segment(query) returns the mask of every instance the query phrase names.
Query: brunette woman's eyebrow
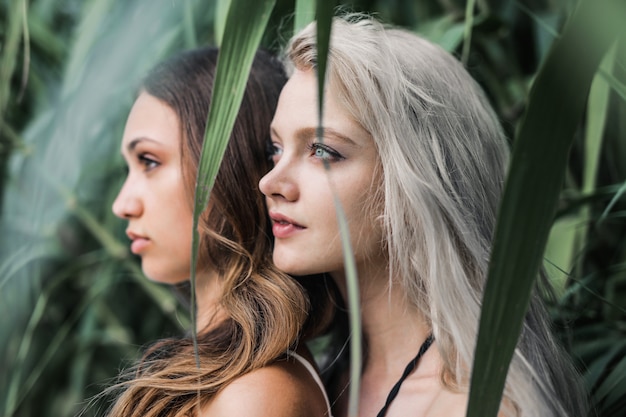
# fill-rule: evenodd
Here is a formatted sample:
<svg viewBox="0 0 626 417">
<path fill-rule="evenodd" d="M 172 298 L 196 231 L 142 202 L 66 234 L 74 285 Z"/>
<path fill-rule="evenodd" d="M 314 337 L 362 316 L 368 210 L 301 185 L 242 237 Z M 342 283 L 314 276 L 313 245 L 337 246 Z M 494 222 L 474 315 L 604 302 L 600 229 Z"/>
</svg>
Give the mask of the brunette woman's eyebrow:
<svg viewBox="0 0 626 417">
<path fill-rule="evenodd" d="M 270 133 L 271 137 L 275 137 L 279 139 L 280 139 L 280 135 L 277 133 L 276 129 L 272 126 L 270 126 Z"/>
<path fill-rule="evenodd" d="M 127 152 L 132 153 L 138 144 L 144 141 L 148 141 L 156 144 L 160 143 L 152 139 L 145 137 L 138 137 L 140 138 L 136 138 L 129 142 L 127 146 Z"/>
</svg>

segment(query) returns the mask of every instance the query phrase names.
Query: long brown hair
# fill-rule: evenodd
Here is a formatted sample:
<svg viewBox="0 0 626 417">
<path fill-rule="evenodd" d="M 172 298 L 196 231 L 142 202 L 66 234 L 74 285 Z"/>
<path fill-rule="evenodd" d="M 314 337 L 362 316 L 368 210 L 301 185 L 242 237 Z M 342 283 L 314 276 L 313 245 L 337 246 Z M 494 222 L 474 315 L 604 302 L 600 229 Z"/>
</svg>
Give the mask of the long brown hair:
<svg viewBox="0 0 626 417">
<path fill-rule="evenodd" d="M 311 305 L 318 310 L 311 315 L 317 319 L 308 326 L 323 327 L 329 316 L 323 313 L 329 311 L 323 297 L 326 283 L 323 278 L 305 281 L 315 299 L 310 304 L 308 294 L 298 282 L 275 268 L 271 260 L 272 250 L 271 225 L 267 216 L 262 195 L 258 189 L 258 180 L 272 167 L 266 155 L 269 129 L 280 91 L 287 80 L 282 64 L 267 52 L 259 51 L 255 57 L 237 119 L 210 197 L 209 208 L 202 214 L 199 227 L 201 238 L 199 268 L 206 264 L 218 271 L 223 289 L 220 304 L 228 319 L 209 329 L 200 329 L 198 333 L 200 367 L 197 367 L 191 337 L 184 337 L 161 340 L 150 347 L 128 378 L 115 387 L 123 389 L 109 413 L 111 417 L 136 417 L 193 415 L 225 385 L 245 373 L 271 363 L 296 344 L 303 333 Z M 196 174 L 202 147 L 217 61 L 218 49 L 207 47 L 184 52 L 157 66 L 145 79 L 142 90 L 168 104 L 176 112 L 182 125 L 181 162 L 190 205 L 192 205 Z"/>
</svg>

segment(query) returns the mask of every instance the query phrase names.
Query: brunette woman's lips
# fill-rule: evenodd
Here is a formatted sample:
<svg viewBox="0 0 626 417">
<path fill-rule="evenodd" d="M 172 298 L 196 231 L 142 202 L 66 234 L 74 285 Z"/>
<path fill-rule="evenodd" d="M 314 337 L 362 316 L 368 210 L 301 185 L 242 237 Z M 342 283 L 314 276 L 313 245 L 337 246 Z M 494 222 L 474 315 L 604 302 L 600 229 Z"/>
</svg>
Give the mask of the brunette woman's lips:
<svg viewBox="0 0 626 417">
<path fill-rule="evenodd" d="M 150 242 L 148 239 L 144 238 L 140 238 L 133 240 L 130 247 L 132 253 L 138 255 L 142 252 L 143 252 Z"/>
<path fill-rule="evenodd" d="M 287 217 L 277 213 L 270 213 L 270 217 L 272 221 L 272 232 L 276 238 L 287 238 L 292 236 L 296 233 L 306 228 L 296 223 L 292 220 Z"/>
<path fill-rule="evenodd" d="M 138 255 L 145 250 L 145 248 L 149 245 L 150 241 L 149 239 L 143 236 L 134 233 L 128 230 L 126 233 L 129 238 L 133 241 L 131 242 L 130 249 L 132 253 Z"/>
</svg>

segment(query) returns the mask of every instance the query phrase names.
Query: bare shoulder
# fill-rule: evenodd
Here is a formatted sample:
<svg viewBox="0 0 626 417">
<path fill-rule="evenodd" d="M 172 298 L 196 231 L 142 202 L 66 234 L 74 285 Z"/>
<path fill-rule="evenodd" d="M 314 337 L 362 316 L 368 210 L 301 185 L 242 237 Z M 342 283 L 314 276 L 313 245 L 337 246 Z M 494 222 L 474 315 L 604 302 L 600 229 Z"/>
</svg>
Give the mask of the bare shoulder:
<svg viewBox="0 0 626 417">
<path fill-rule="evenodd" d="M 252 371 L 238 378 L 221 390 L 199 413 L 199 417 L 243 416 L 256 417 L 274 416 L 279 417 L 323 417 L 326 412 L 326 406 L 320 390 L 307 372 L 303 373 L 300 365 L 284 361 Z"/>
<path fill-rule="evenodd" d="M 437 417 L 442 416 L 459 417 L 463 417 L 466 415 L 468 396 L 466 393 L 457 393 L 443 388 L 436 396 L 425 414 L 425 417 Z"/>
</svg>

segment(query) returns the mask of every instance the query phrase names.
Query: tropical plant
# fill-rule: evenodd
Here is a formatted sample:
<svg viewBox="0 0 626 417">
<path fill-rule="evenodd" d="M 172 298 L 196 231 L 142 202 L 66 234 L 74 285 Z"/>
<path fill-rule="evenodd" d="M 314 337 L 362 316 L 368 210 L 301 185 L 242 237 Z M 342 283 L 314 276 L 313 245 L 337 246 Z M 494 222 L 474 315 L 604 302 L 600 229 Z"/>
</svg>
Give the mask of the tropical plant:
<svg viewBox="0 0 626 417">
<path fill-rule="evenodd" d="M 170 291 L 143 278 L 135 259 L 126 251 L 121 223 L 109 211 L 124 174 L 118 150 L 122 128 L 139 80 L 153 64 L 178 50 L 208 43 L 230 48 L 230 63 L 246 59 L 257 43 L 276 50 L 293 29 L 314 18 L 314 1 L 252 1 L 256 7 L 267 7 L 267 15 L 242 16 L 243 1 L 95 0 L 6 0 L 0 4 L 0 174 L 0 315 L 0 414 L 8 416 L 70 416 L 79 410 L 152 340 L 189 329 L 191 317 Z M 415 30 L 459 56 L 488 93 L 514 145 L 514 165 L 507 190 L 494 251 L 503 266 L 526 267 L 523 278 L 492 266 L 492 273 L 508 277 L 503 288 L 488 289 L 485 319 L 494 326 L 480 337 L 514 344 L 516 319 L 525 310 L 524 291 L 530 288 L 542 257 L 558 293 L 551 306 L 557 332 L 581 369 L 599 416 L 622 416 L 626 407 L 626 257 L 624 192 L 626 188 L 626 46 L 624 37 L 613 43 L 595 37 L 613 27 L 610 19 L 626 17 L 623 9 L 607 15 L 593 2 L 527 0 L 521 1 L 426 0 L 422 1 L 338 1 L 344 9 L 373 12 L 383 20 Z M 485 366 L 472 390 L 482 394 L 473 415 L 493 415 L 493 405 L 499 401 L 497 372 L 486 372 L 490 365 L 507 364 L 506 348 L 498 356 L 479 347 Z M 247 29 L 257 33 L 238 45 L 231 42 L 245 18 L 255 19 Z M 216 106 L 215 115 L 223 124 L 213 134 L 228 138 L 227 111 Z M 602 20 L 600 27 L 583 18 L 598 12 Z M 225 88 L 241 86 L 241 79 L 223 80 Z M 206 168 L 216 170 L 218 151 Z M 98 414 L 98 405 L 86 408 L 86 415 Z M 513 315 L 500 307 L 504 305 L 517 305 Z M 317 6 L 329 10 L 335 3 L 321 2 Z M 200 207 L 207 196 L 198 193 Z M 497 325 L 512 330 L 505 335 Z M 323 23 L 328 14 L 317 14 Z"/>
</svg>

